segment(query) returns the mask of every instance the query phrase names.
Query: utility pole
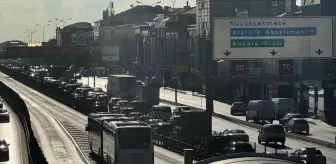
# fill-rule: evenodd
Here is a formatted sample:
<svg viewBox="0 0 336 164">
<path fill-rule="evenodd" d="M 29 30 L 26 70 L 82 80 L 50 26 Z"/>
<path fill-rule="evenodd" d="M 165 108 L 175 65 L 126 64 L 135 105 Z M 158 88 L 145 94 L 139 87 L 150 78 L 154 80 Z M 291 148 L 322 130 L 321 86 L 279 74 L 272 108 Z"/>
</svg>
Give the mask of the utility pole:
<svg viewBox="0 0 336 164">
<path fill-rule="evenodd" d="M 205 92 L 206 100 L 206 111 L 208 114 L 208 119 L 207 123 L 209 132 L 208 132 L 206 137 L 207 139 L 207 143 L 205 149 L 207 154 L 212 138 L 212 124 L 213 104 L 213 87 L 212 68 L 212 41 L 211 39 L 206 37 L 206 32 L 204 29 L 201 34 L 201 44 L 204 46 L 201 46 L 202 50 L 201 53 L 204 60 L 205 58 L 203 76 L 205 81 L 205 85 L 206 93 Z"/>
<path fill-rule="evenodd" d="M 175 45 L 176 47 L 175 42 L 175 32 L 173 32 L 173 41 L 172 39 L 173 43 L 173 47 L 174 63 L 174 72 L 175 76 L 174 74 L 175 78 L 175 90 L 174 88 L 175 94 L 175 103 L 178 103 L 177 98 L 177 86 L 178 82 L 177 81 L 177 72 L 176 68 L 177 64 L 177 57 L 175 47 L 176 49 Z"/>
</svg>

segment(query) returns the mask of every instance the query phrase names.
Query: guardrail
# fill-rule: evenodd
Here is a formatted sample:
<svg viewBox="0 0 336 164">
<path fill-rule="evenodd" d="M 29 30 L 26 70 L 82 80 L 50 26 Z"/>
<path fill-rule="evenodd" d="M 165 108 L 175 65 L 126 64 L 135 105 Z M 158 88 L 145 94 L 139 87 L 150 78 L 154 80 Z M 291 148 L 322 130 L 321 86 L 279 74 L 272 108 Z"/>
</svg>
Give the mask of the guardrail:
<svg viewBox="0 0 336 164">
<path fill-rule="evenodd" d="M 33 164 L 48 163 L 45 158 L 34 135 L 31 126 L 29 113 L 27 108 L 24 102 L 18 94 L 10 88 L 0 81 L 0 94 L 1 96 L 12 109 L 12 111 L 16 113 L 20 120 L 19 120 L 24 130 L 27 146 L 27 150 L 29 161 L 30 164 Z"/>
</svg>

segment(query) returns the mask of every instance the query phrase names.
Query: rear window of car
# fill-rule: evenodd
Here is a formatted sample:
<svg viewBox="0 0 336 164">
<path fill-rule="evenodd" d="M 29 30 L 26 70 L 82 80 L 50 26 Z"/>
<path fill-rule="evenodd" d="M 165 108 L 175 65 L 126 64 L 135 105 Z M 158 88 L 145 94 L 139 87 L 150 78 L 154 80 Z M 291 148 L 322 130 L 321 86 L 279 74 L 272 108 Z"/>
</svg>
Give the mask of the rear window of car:
<svg viewBox="0 0 336 164">
<path fill-rule="evenodd" d="M 241 107 L 245 105 L 244 104 L 243 102 L 237 102 L 233 103 L 233 106 L 237 107 Z"/>
<path fill-rule="evenodd" d="M 294 120 L 295 124 L 308 124 L 306 120 L 295 120 L 295 122 Z"/>
<path fill-rule="evenodd" d="M 284 128 L 281 126 L 270 126 L 263 129 L 265 132 L 281 133 L 284 132 Z"/>
<path fill-rule="evenodd" d="M 161 108 L 161 112 L 171 112 L 171 108 L 167 107 L 161 107 L 160 110 Z"/>
<path fill-rule="evenodd" d="M 245 131 L 243 130 L 230 130 L 230 133 L 245 133 Z"/>
</svg>

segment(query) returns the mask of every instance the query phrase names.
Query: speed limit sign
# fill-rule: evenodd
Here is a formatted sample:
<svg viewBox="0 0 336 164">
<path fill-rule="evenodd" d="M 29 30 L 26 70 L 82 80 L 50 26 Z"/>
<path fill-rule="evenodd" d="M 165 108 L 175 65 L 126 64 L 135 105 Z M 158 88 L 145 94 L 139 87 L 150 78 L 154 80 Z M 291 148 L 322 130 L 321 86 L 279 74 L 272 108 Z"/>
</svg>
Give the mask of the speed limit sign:
<svg viewBox="0 0 336 164">
<path fill-rule="evenodd" d="M 293 74 L 293 60 L 289 60 L 291 59 L 287 60 L 279 60 L 279 74 L 282 75 L 288 75 Z"/>
<path fill-rule="evenodd" d="M 232 68 L 231 66 L 231 75 L 234 76 L 245 76 L 246 74 L 246 61 L 244 60 L 238 60 L 236 61 L 232 61 L 231 64 Z"/>
</svg>

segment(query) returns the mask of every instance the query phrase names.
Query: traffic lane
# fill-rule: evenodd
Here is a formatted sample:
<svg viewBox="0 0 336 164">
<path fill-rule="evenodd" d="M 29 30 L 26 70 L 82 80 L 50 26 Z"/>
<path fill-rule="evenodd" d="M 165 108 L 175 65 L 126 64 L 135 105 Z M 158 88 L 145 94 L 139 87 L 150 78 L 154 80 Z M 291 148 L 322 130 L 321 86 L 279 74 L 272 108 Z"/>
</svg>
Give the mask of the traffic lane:
<svg viewBox="0 0 336 164">
<path fill-rule="evenodd" d="M 285 148 L 281 148 L 281 146 L 278 146 L 270 145 L 266 148 L 266 152 L 271 153 L 275 153 L 275 148 L 277 148 L 277 152 L 281 153 L 285 153 L 287 150 L 289 154 L 290 153 L 300 148 L 309 147 L 315 147 L 320 150 L 321 150 L 324 155 L 326 156 L 328 164 L 329 163 L 336 163 L 336 150 L 328 148 L 314 144 L 297 140 L 286 138 L 286 144 Z M 258 129 L 256 129 L 246 126 L 236 124 L 216 117 L 212 117 L 212 124 L 213 130 L 219 131 L 223 131 L 226 129 L 241 129 L 245 131 L 249 136 L 251 144 L 252 143 L 256 143 L 256 148 L 257 152 L 265 152 L 265 146 L 257 143 L 258 139 L 258 133 L 259 135 Z M 171 106 L 172 110 L 173 109 L 177 106 L 166 103 L 160 103 L 160 105 L 166 105 Z"/>
<path fill-rule="evenodd" d="M 87 116 L 84 115 L 67 106 L 66 106 L 51 98 L 25 85 L 16 81 L 17 80 L 11 79 L 10 83 L 8 83 L 14 85 L 19 85 L 25 87 L 30 90 L 27 94 L 35 95 L 41 97 L 42 97 L 43 101 L 47 101 L 52 103 L 53 105 L 49 107 L 56 110 L 61 114 L 70 121 L 77 126 L 84 128 L 87 123 Z M 172 164 L 183 163 L 184 157 L 180 155 L 162 148 L 156 146 L 154 147 L 155 153 L 155 159 L 154 157 L 155 163 L 164 164 Z M 38 137 L 39 143 L 43 142 L 48 145 L 47 139 L 43 134 L 42 136 L 43 132 L 39 132 L 42 133 L 39 139 Z M 42 124 L 38 122 L 32 121 L 32 124 L 36 123 L 36 127 L 35 129 L 33 124 L 33 130 L 41 129 Z M 34 108 L 34 105 L 30 105 L 28 102 L 28 107 Z M 31 120 L 34 119 L 39 119 L 36 117 L 32 116 Z M 1 73 L 0 72 L 0 76 L 1 78 L 1 74 L 3 75 L 5 74 Z M 49 155 L 52 156 L 51 152 L 49 152 Z M 25 98 L 24 94 L 21 98 Z M 59 107 L 60 108 L 55 108 L 55 106 Z M 7 79 L 3 79 L 7 81 L 9 80 Z M 16 82 L 13 84 L 11 83 Z M 41 104 L 43 103 L 42 101 Z"/>
<path fill-rule="evenodd" d="M 216 117 L 212 117 L 212 130 L 220 132 L 222 132 L 227 129 L 240 129 L 245 130 L 245 131 L 249 136 L 249 141 L 253 147 L 254 145 L 255 147 L 257 152 L 265 152 L 265 146 L 257 143 L 257 137 L 259 136 L 250 131 L 244 129 L 248 129 L 246 127 L 244 128 L 241 126 L 228 121 L 220 119 Z M 266 152 L 271 153 L 275 153 L 275 148 L 279 148 L 278 147 L 275 146 L 271 147 L 266 147 Z M 177 106 L 170 104 L 161 102 L 160 105 L 165 105 L 169 106 L 173 109 Z M 290 151 L 290 149 L 282 148 L 277 151 L 285 153 L 286 151 Z"/>
<path fill-rule="evenodd" d="M 53 164 L 64 163 L 83 163 L 82 159 L 79 155 L 78 152 L 73 143 L 68 137 L 67 135 L 53 117 L 42 108 L 39 104 L 41 104 L 44 102 L 37 103 L 32 99 L 25 95 L 31 95 L 34 93 L 29 93 L 21 88 L 22 84 L 10 78 L 1 78 L 2 81 L 12 89 L 19 94 L 25 103 L 28 109 L 30 117 L 32 127 L 34 134 L 43 152 L 45 157 L 49 163 Z M 4 75 L 1 72 L 0 75 Z"/>
<path fill-rule="evenodd" d="M 0 160 L 0 162 L 4 162 L 10 164 L 28 164 L 29 160 L 27 151 L 27 147 L 24 130 L 22 127 L 18 117 L 11 109 L 9 105 L 4 102 L 2 106 L 10 112 L 9 116 L 11 120 L 7 123 L 0 123 L 0 138 L 4 138 L 9 145 L 9 160 L 7 161 Z"/>
<path fill-rule="evenodd" d="M 335 142 L 335 133 L 331 131 L 326 130 L 327 128 L 322 129 L 320 126 L 317 126 L 313 124 L 310 124 L 310 135 L 305 136 L 333 143 Z M 187 94 L 178 93 L 178 102 L 182 104 L 186 104 L 187 105 L 204 109 L 206 108 L 206 99 L 202 97 L 194 96 Z M 245 121 L 245 116 L 234 116 L 230 114 L 230 110 L 231 106 L 217 101 L 214 101 L 214 112 L 220 114 L 228 116 Z M 175 101 L 175 92 L 173 91 L 161 88 L 160 93 L 160 98 L 172 101 Z M 276 124 L 279 124 L 279 121 L 276 120 L 272 123 Z"/>
</svg>

